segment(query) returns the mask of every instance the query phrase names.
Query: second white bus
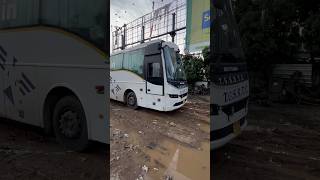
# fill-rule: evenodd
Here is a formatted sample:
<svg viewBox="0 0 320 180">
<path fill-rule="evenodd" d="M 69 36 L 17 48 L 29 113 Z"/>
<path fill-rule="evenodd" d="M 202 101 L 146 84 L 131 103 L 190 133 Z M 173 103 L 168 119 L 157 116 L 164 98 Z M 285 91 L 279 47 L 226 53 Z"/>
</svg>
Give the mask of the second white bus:
<svg viewBox="0 0 320 180">
<path fill-rule="evenodd" d="M 167 42 L 160 40 L 156 40 L 141 44 L 135 47 L 117 52 L 111 55 L 110 62 L 111 69 L 110 90 L 110 98 L 114 100 L 120 101 L 135 109 L 138 107 L 143 107 L 161 111 L 171 111 L 181 107 L 187 102 L 188 89 L 185 72 L 183 68 L 178 46 L 171 42 Z"/>
<path fill-rule="evenodd" d="M 213 12 L 213 23 L 212 31 L 213 33 L 211 37 L 213 57 L 211 64 L 211 75 L 212 79 L 211 84 L 211 131 L 210 135 L 211 145 L 211 149 L 216 149 L 226 144 L 236 137 L 244 130 L 247 125 L 247 121 L 246 119 L 248 111 L 249 93 L 249 78 L 247 66 L 242 48 L 237 24 L 235 19 L 231 0 L 212 0 L 214 7 Z"/>
<path fill-rule="evenodd" d="M 0 118 L 11 120 L 43 128 L 46 133 L 55 135 L 58 142 L 70 150 L 82 151 L 86 149 L 92 140 L 104 143 L 109 143 L 108 94 L 108 87 L 106 74 L 109 68 L 106 50 L 106 36 L 107 32 L 106 23 L 108 17 L 105 0 L 98 0 L 93 3 L 90 1 L 52 0 L 17 0 L 15 1 L 1 1 L 0 8 L 5 13 L 0 13 Z"/>
</svg>

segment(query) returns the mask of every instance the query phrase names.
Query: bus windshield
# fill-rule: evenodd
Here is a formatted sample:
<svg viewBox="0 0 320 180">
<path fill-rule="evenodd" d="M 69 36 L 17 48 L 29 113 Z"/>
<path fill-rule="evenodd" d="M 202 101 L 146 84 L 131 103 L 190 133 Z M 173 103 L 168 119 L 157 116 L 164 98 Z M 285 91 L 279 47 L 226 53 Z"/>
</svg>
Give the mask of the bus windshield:
<svg viewBox="0 0 320 180">
<path fill-rule="evenodd" d="M 186 77 L 183 66 L 182 65 L 182 61 L 179 53 L 174 50 L 174 49 L 167 46 L 165 46 L 164 49 L 165 64 L 166 70 L 167 79 L 169 82 L 176 81 L 186 81 Z"/>
<path fill-rule="evenodd" d="M 213 26 L 214 34 L 213 40 L 214 42 L 214 54 L 220 58 L 215 58 L 216 63 L 218 61 L 222 63 L 235 63 L 244 62 L 244 56 L 237 24 L 235 18 L 234 13 L 232 8 L 232 4 L 230 0 L 225 0 L 227 1 L 223 1 L 223 9 L 217 9 L 219 8 L 214 9 L 215 13 L 214 20 L 213 18 L 214 28 Z"/>
</svg>

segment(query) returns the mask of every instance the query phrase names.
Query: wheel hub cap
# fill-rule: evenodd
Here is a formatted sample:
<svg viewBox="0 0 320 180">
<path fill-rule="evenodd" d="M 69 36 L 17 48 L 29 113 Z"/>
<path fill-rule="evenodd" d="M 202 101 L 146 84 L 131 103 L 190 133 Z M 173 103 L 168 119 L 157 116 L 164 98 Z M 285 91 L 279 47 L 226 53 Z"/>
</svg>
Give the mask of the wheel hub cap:
<svg viewBox="0 0 320 180">
<path fill-rule="evenodd" d="M 60 127 L 60 132 L 65 136 L 69 138 L 74 138 L 78 136 L 80 132 L 80 121 L 78 116 L 77 113 L 76 113 L 72 111 L 65 111 L 61 116 L 59 120 L 60 124 L 59 129 Z"/>
<path fill-rule="evenodd" d="M 129 96 L 128 101 L 129 105 L 134 105 L 135 104 L 135 100 L 133 96 Z"/>
</svg>

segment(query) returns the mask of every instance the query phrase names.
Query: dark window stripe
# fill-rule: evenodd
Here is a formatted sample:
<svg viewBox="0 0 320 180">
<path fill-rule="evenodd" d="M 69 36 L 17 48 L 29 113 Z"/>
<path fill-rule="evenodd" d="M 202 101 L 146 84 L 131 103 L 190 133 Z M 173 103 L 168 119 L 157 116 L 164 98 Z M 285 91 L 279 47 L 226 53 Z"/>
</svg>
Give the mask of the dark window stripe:
<svg viewBox="0 0 320 180">
<path fill-rule="evenodd" d="M 35 89 L 35 87 L 32 83 L 26 76 L 23 72 L 22 75 L 23 78 L 28 84 L 32 89 Z"/>
<path fill-rule="evenodd" d="M 23 86 L 24 90 L 26 90 L 29 94 L 30 92 L 30 90 L 27 86 L 24 81 L 20 80 L 19 83 Z"/>
<path fill-rule="evenodd" d="M 0 58 L 5 64 L 6 60 L 0 53 Z"/>
<path fill-rule="evenodd" d="M 20 87 L 19 90 L 24 97 L 26 94 Z"/>
<path fill-rule="evenodd" d="M 210 132 L 210 141 L 213 141 L 221 139 L 228 136 L 229 135 L 233 133 L 234 133 L 233 126 L 233 124 L 232 124 L 228 126 L 221 129 L 220 129 L 213 131 Z M 247 119 L 244 118 L 240 119 L 240 126 L 243 126 L 246 120 Z"/>
<path fill-rule="evenodd" d="M 0 66 L 2 70 L 5 70 L 4 64 L 3 66 L 0 62 Z"/>
<path fill-rule="evenodd" d="M 0 50 L 2 53 L 3 54 L 6 56 L 7 56 L 7 53 L 2 46 L 0 46 Z"/>
</svg>

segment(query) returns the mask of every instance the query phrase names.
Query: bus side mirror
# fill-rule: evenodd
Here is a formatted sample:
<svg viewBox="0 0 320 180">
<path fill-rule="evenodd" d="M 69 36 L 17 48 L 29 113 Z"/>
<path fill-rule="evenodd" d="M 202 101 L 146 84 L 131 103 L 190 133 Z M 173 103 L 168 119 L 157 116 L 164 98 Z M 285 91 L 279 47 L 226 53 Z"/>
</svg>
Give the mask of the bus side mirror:
<svg viewBox="0 0 320 180">
<path fill-rule="evenodd" d="M 223 2 L 226 0 L 212 0 L 212 2 L 215 8 L 222 10 L 224 6 L 223 7 Z"/>
</svg>

